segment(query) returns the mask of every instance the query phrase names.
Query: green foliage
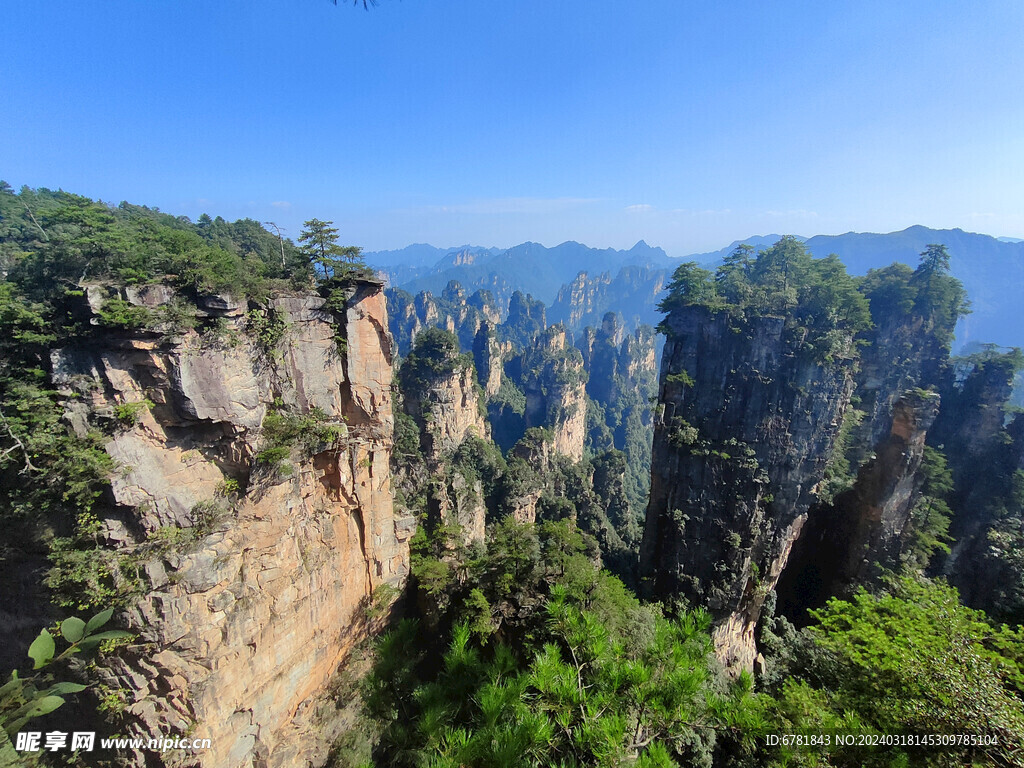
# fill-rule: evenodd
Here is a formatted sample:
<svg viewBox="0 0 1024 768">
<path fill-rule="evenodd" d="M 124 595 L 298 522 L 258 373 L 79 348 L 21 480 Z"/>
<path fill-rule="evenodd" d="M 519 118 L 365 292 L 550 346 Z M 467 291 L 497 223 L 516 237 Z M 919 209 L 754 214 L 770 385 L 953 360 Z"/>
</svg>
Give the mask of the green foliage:
<svg viewBox="0 0 1024 768">
<path fill-rule="evenodd" d="M 929 245 L 921 255 L 920 263 L 916 271 L 903 264 L 895 263 L 882 269 L 871 269 L 862 281 L 860 290 L 868 298 L 872 317 L 878 325 L 888 318 L 900 318 L 915 314 L 922 319 L 921 335 L 931 337 L 948 354 L 956 323 L 960 317 L 969 313 L 971 305 L 961 282 L 949 274 L 950 257 L 944 245 Z"/>
<path fill-rule="evenodd" d="M 665 380 L 671 383 L 680 385 L 684 387 L 692 387 L 695 385 L 695 381 L 686 370 L 682 370 L 677 373 L 667 375 Z"/>
<path fill-rule="evenodd" d="M 19 758 L 10 740 L 30 720 L 50 713 L 65 703 L 65 696 L 85 690 L 87 686 L 76 683 L 55 681 L 50 668 L 67 660 L 73 655 L 92 650 L 104 642 L 135 637 L 131 633 L 120 630 L 99 631 L 111 618 L 114 609 L 105 609 L 87 621 L 72 616 L 59 623 L 56 634 L 44 628 L 28 648 L 28 656 L 33 662 L 34 673 L 26 677 L 19 676 L 17 670 L 12 671 L 0 688 L 0 759 L 11 765 L 18 764 Z M 57 655 L 57 636 L 68 645 Z"/>
<path fill-rule="evenodd" d="M 154 403 L 147 399 L 143 400 L 123 403 L 114 406 L 113 411 L 114 417 L 119 424 L 124 427 L 131 427 L 137 424 L 140 419 L 143 412 L 153 407 Z"/>
<path fill-rule="evenodd" d="M 680 417 L 675 417 L 672 422 L 668 434 L 668 443 L 677 450 L 685 450 L 699 441 L 699 430 L 684 419 Z"/>
<path fill-rule="evenodd" d="M 355 246 L 342 246 L 338 244 L 339 230 L 331 226 L 333 222 L 314 219 L 304 222 L 305 228 L 299 237 L 299 241 L 322 281 L 346 280 L 355 277 L 365 277 L 372 276 L 372 272 L 361 259 L 361 249 Z"/>
<path fill-rule="evenodd" d="M 499 449 L 492 442 L 475 435 L 468 435 L 452 456 L 450 464 L 451 471 L 461 473 L 471 484 L 478 479 L 482 482 L 485 502 L 488 506 L 492 519 L 497 516 L 499 499 L 502 495 L 504 481 L 507 471 L 507 464 Z"/>
<path fill-rule="evenodd" d="M 495 443 L 504 451 L 508 451 L 522 435 L 525 429 L 525 422 L 524 417 L 526 406 L 526 398 L 525 394 L 510 377 L 503 376 L 498 392 L 493 395 L 487 404 L 489 418 L 492 428 Z"/>
<path fill-rule="evenodd" d="M 46 581 L 61 588 L 56 601 L 62 604 L 88 607 L 111 598 L 112 578 L 99 550 L 93 508 L 106 486 L 115 464 L 103 448 L 104 437 L 94 430 L 80 436 L 69 430 L 62 419 L 64 408 L 58 393 L 46 388 L 50 346 L 57 340 L 45 305 L 30 301 L 10 283 L 0 283 L 0 518 L 9 547 L 0 547 L 0 559 L 7 568 L 18 568 L 18 548 L 37 549 L 48 543 L 54 565 Z M 39 534 L 51 525 L 79 529 L 72 538 L 51 538 L 44 545 Z M 96 587 L 82 592 L 81 587 L 86 584 Z"/>
<path fill-rule="evenodd" d="M 250 334 L 267 360 L 279 358 L 280 353 L 278 349 L 286 334 L 288 328 L 287 324 L 281 315 L 271 307 L 251 309 L 246 314 L 246 331 Z"/>
<path fill-rule="evenodd" d="M 258 462 L 273 470 L 281 469 L 285 460 L 290 456 L 293 449 L 300 448 L 304 459 L 337 445 L 347 436 L 346 424 L 333 422 L 321 408 L 315 407 L 304 413 L 296 413 L 286 410 L 279 404 L 267 411 L 262 424 L 261 446 L 256 458 Z"/>
<path fill-rule="evenodd" d="M 821 751 L 831 765 L 890 765 L 902 760 L 904 765 L 959 766 L 980 758 L 987 764 L 1017 765 L 1024 745 L 1024 708 L 1020 696 L 1020 662 L 1023 654 L 1019 631 L 992 628 L 980 612 L 961 607 L 956 590 L 941 584 L 906 577 L 876 596 L 861 590 L 849 601 L 832 599 L 823 610 L 812 613 L 818 623 L 809 630 L 816 650 L 804 655 L 806 667 L 800 679 L 787 681 L 780 694 L 777 715 L 779 732 L 806 733 L 837 732 L 928 735 L 965 733 L 996 738 L 996 746 L 946 747 L 940 750 L 892 747 L 883 752 L 867 749 L 846 751 L 829 748 Z"/>
<path fill-rule="evenodd" d="M 280 256 L 267 247 L 273 236 L 254 223 L 247 220 L 230 225 L 220 219 L 215 223 L 207 217 L 196 225 L 147 208 L 123 203 L 116 208 L 62 192 L 22 190 L 24 206 L 41 222 L 46 239 L 32 241 L 40 232 L 24 228 L 16 235 L 26 248 L 10 277 L 37 297 L 54 296 L 54 292 L 76 287 L 81 281 L 108 281 L 124 285 L 167 279 L 185 291 L 199 293 L 225 293 L 240 297 L 261 297 L 266 291 L 268 278 L 309 272 L 308 262 L 296 264 L 293 258 L 282 268 Z M 111 310 L 113 323 L 139 320 Z M 296 251 L 290 243 L 287 251 Z"/>
<path fill-rule="evenodd" d="M 740 729 L 760 726 L 760 702 L 750 695 L 749 678 L 721 693 L 708 663 L 711 647 L 706 614 L 688 614 L 673 622 L 657 616 L 649 633 L 628 638 L 608 626 L 597 613 L 583 609 L 561 588 L 546 606 L 543 633 L 527 648 L 497 640 L 487 650 L 473 642 L 474 631 L 465 623 L 455 625 L 439 670 L 424 680 L 419 677 L 416 624 L 405 624 L 380 643 L 377 663 L 363 690 L 368 710 L 383 724 L 382 754 L 386 765 L 517 766 L 667 765 L 707 765 L 717 738 L 739 739 Z M 477 590 L 476 604 L 485 605 Z"/>
<path fill-rule="evenodd" d="M 944 245 L 930 244 L 922 254 L 919 266 L 910 280 L 910 285 L 917 289 L 915 300 L 915 310 L 928 320 L 936 333 L 947 345 L 952 339 L 953 329 L 959 317 L 969 313 L 970 304 L 961 283 L 950 275 L 950 257 Z"/>
<path fill-rule="evenodd" d="M 420 430 L 415 420 L 402 410 L 395 410 L 395 422 L 394 457 L 400 457 L 406 464 L 417 464 L 422 462 L 423 458 L 420 443 Z"/>
<path fill-rule="evenodd" d="M 658 305 L 658 311 L 668 314 L 685 306 L 705 306 L 713 309 L 719 306 L 717 291 L 712 273 L 699 267 L 695 261 L 682 264 L 675 270 L 669 283 L 666 288 L 667 294 Z"/>
<path fill-rule="evenodd" d="M 930 446 L 925 446 L 924 453 L 918 472 L 921 484 L 921 494 L 912 510 L 901 555 L 904 565 L 911 568 L 925 568 L 937 552 L 949 553 L 951 540 L 948 533 L 951 518 L 953 514 L 948 501 L 954 489 L 953 477 L 942 452 Z"/>
<path fill-rule="evenodd" d="M 416 336 L 413 348 L 402 364 L 398 374 L 399 382 L 402 392 L 409 397 L 418 397 L 434 382 L 464 369 L 475 368 L 471 354 L 461 354 L 458 340 L 454 334 L 439 328 L 425 328 Z"/>
<path fill-rule="evenodd" d="M 145 546 L 141 551 L 142 556 L 165 555 L 171 552 L 184 553 L 215 531 L 229 513 L 229 509 L 222 499 L 198 502 L 190 511 L 188 526 L 168 525 L 157 528 L 149 533 Z M 227 484 L 235 481 L 224 481 Z"/>
<path fill-rule="evenodd" d="M 115 297 L 106 300 L 97 313 L 100 323 L 107 327 L 128 330 L 133 330 L 151 327 L 155 321 L 155 316 L 148 308 L 134 305 L 120 298 Z"/>
<path fill-rule="evenodd" d="M 842 423 L 826 467 L 819 496 L 822 502 L 831 503 L 838 494 L 851 488 L 856 478 L 855 468 L 851 463 L 850 454 L 855 448 L 852 439 L 856 429 L 863 421 L 866 415 L 864 411 L 851 406 L 844 411 Z"/>
<path fill-rule="evenodd" d="M 771 247 L 751 257 L 751 249 L 742 246 L 732 253 L 714 275 L 690 261 L 677 268 L 667 288 L 668 292 L 658 309 L 668 315 L 689 306 L 701 306 L 712 312 L 727 311 L 740 331 L 751 318 L 772 315 L 786 317 L 786 327 L 791 339 L 808 349 L 816 361 L 825 362 L 853 355 L 852 337 L 871 326 L 869 305 L 837 257 L 833 255 L 822 259 L 813 259 L 796 238 L 784 237 Z M 667 334 L 673 332 L 667 319 L 659 325 L 659 330 Z"/>
<path fill-rule="evenodd" d="M 568 519 L 535 525 L 520 524 L 509 517 L 490 529 L 483 550 L 461 546 L 461 531 L 456 527 L 420 528 L 412 542 L 413 575 L 428 607 L 426 626 L 406 621 L 379 643 L 376 665 L 364 685 L 365 708 L 382 732 L 377 765 L 614 765 L 641 760 L 653 765 L 709 765 L 710 754 L 724 739 L 740 750 L 744 726 L 751 735 L 759 728 L 761 701 L 751 696 L 749 679 L 730 689 L 712 672 L 707 617 L 698 614 L 667 621 L 655 608 L 642 606 L 620 581 L 596 569 L 593 544 Z M 441 668 L 430 663 L 430 647 L 445 643 Z"/>
</svg>

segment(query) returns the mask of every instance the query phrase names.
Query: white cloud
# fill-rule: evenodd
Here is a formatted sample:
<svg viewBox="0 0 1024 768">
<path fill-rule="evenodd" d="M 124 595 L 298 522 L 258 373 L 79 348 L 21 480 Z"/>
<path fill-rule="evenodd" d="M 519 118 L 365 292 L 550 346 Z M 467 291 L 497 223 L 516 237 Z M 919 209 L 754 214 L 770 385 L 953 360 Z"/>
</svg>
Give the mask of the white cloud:
<svg viewBox="0 0 1024 768">
<path fill-rule="evenodd" d="M 292 204 L 287 201 L 275 201 L 270 203 L 272 207 L 286 210 L 291 208 Z"/>
<path fill-rule="evenodd" d="M 654 206 L 649 204 L 636 204 L 632 205 L 626 206 L 624 210 L 630 212 L 649 212 L 654 210 Z"/>
</svg>

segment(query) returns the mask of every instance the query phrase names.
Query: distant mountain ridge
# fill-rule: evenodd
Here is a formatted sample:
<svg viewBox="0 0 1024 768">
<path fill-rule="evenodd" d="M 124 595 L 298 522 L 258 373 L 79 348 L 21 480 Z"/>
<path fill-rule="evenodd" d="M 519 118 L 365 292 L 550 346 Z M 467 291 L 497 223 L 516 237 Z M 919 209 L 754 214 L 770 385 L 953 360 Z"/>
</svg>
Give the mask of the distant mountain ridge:
<svg viewBox="0 0 1024 768">
<path fill-rule="evenodd" d="M 780 234 L 751 236 L 715 251 L 675 258 L 641 240 L 629 250 L 596 249 L 571 240 L 551 248 L 530 241 L 507 249 L 471 246 L 443 249 L 424 244 L 412 245 L 400 250 L 364 254 L 368 262 L 386 273 L 392 285 L 414 294 L 425 291 L 439 296 L 451 280 L 460 283 L 469 294 L 482 288 L 491 291 L 499 307 L 506 308 L 512 293 L 518 290 L 544 302 L 551 310 L 552 319 L 564 322 L 572 331 L 593 322 L 609 310 L 619 314 L 627 328 L 656 319 L 659 295 L 674 267 L 687 260 L 713 270 L 737 245 L 745 243 L 759 249 L 775 244 Z M 1024 241 L 950 229 L 938 230 L 918 225 L 892 233 L 854 233 L 798 237 L 816 258 L 836 253 L 852 275 L 862 275 L 897 261 L 916 267 L 921 252 L 931 243 L 945 244 L 951 256 L 952 273 L 965 284 L 974 311 L 957 326 L 957 348 L 975 342 L 1024 347 L 1024 316 L 1018 306 L 1024 291 Z"/>
<path fill-rule="evenodd" d="M 574 241 L 567 241 L 551 248 L 530 241 L 505 250 L 468 246 L 431 254 L 427 246 L 412 246 L 399 252 L 369 253 L 364 255 L 368 263 L 384 271 L 393 285 L 414 294 L 424 291 L 437 295 L 454 279 L 471 293 L 479 289 L 491 290 L 500 304 L 506 304 L 513 290 L 520 290 L 549 305 L 554 301 L 562 285 L 571 281 L 581 272 L 596 274 L 607 272 L 616 273 L 624 266 L 668 268 L 674 263 L 661 248 L 650 246 L 641 239 L 630 250 L 595 249 Z M 420 258 L 419 266 L 398 264 L 398 254 Z M 439 255 L 432 266 L 424 269 L 422 260 L 432 255 Z M 459 254 L 473 255 L 471 259 Z"/>
</svg>

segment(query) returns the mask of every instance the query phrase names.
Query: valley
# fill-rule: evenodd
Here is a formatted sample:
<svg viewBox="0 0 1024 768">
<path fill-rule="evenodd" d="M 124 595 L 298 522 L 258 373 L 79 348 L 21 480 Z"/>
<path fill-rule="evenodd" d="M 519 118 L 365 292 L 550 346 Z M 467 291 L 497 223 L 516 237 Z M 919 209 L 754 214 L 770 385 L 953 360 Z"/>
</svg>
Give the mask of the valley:
<svg viewBox="0 0 1024 768">
<path fill-rule="evenodd" d="M 597 250 L 576 243 L 365 254 L 341 244 L 331 222 L 310 220 L 297 245 L 252 220 L 186 219 L 129 203 L 113 206 L 61 191 L 0 189 L 0 466 L 2 665 L 38 683 L 4 688 L 2 758 L 14 760 L 17 733 L 78 722 L 104 734 L 192 734 L 211 739 L 210 751 L 162 756 L 158 764 L 186 766 L 548 766 L 1020 765 L 1024 751 L 1024 563 L 1024 423 L 1011 397 L 1024 362 L 1006 296 L 1016 265 L 998 282 L 985 271 L 1020 247 L 984 236 L 916 228 L 886 236 L 778 237 L 681 262 L 642 241 L 629 251 Z M 76 621 L 106 610 L 121 634 L 58 671 L 85 688 L 45 713 L 39 704 L 58 670 L 31 668 L 25 649 L 77 642 Z M 906 742 L 884 752 L 833 741 L 797 746 L 767 739 L 776 733 L 903 734 Z M 157 757 L 135 754 L 77 754 L 80 765 L 152 765 Z M 922 753 L 911 736 L 974 733 L 976 741 Z M 989 285 L 977 301 L 957 264 Z"/>
</svg>

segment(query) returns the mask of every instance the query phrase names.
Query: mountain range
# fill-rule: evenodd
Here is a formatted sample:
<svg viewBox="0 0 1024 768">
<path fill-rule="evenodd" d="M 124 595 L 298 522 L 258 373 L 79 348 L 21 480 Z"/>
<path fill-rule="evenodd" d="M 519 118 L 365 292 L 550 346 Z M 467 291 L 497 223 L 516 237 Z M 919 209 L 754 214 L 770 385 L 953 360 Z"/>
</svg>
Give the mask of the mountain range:
<svg viewBox="0 0 1024 768">
<path fill-rule="evenodd" d="M 457 281 L 469 292 L 481 289 L 490 290 L 501 307 L 517 289 L 552 307 L 551 316 L 573 326 L 572 318 L 598 318 L 606 311 L 616 311 L 628 327 L 655 319 L 658 297 L 673 269 L 682 262 L 694 261 L 711 270 L 739 244 L 749 244 L 760 250 L 779 240 L 779 235 L 769 234 L 736 241 L 719 250 L 674 258 L 641 240 L 629 250 L 595 249 L 572 240 L 550 248 L 530 241 L 507 249 L 473 246 L 443 249 L 418 243 L 399 250 L 365 253 L 367 262 L 386 274 L 391 285 L 414 294 L 424 291 L 438 295 L 450 281 Z M 1005 346 L 1024 346 L 1024 316 L 1017 307 L 1024 288 L 1024 241 L 950 229 L 938 230 L 916 225 L 895 233 L 850 233 L 799 238 L 816 258 L 836 253 L 852 274 L 861 275 L 896 261 L 916 266 L 921 252 L 931 243 L 943 243 L 951 254 L 951 272 L 965 284 L 973 311 L 957 325 L 957 348 L 984 342 Z M 584 299 L 586 308 L 574 308 L 565 304 Z"/>
</svg>

